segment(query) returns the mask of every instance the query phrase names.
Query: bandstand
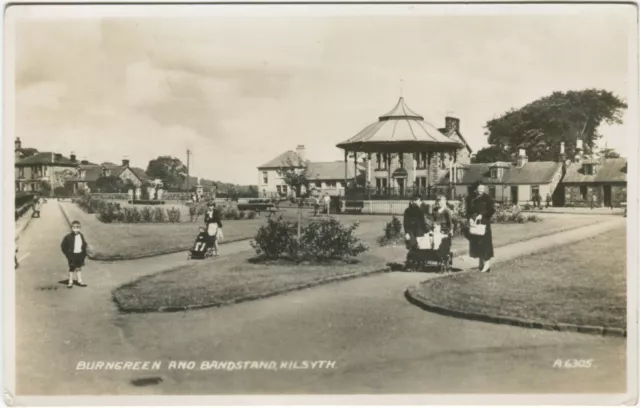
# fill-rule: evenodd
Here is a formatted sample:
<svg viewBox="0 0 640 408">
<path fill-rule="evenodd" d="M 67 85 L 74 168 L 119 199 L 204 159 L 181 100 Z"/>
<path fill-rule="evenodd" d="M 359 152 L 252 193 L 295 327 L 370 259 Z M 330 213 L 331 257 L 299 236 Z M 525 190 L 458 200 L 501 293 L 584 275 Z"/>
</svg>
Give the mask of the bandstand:
<svg viewBox="0 0 640 408">
<path fill-rule="evenodd" d="M 458 151 L 464 148 L 463 144 L 445 135 L 421 116 L 407 107 L 401 96 L 395 107 L 389 112 L 351 138 L 336 146 L 344 151 L 345 173 L 345 186 L 348 166 L 353 165 L 356 169 L 363 164 L 366 171 L 364 185 L 352 184 L 345 190 L 345 200 L 365 201 L 365 212 L 379 212 L 372 209 L 381 205 L 374 201 L 400 201 L 400 207 L 404 208 L 406 201 L 413 195 L 419 195 L 425 200 L 434 200 L 438 194 L 445 194 L 449 199 L 454 199 L 456 167 Z M 382 212 L 399 212 L 395 210 L 382 210 Z"/>
</svg>

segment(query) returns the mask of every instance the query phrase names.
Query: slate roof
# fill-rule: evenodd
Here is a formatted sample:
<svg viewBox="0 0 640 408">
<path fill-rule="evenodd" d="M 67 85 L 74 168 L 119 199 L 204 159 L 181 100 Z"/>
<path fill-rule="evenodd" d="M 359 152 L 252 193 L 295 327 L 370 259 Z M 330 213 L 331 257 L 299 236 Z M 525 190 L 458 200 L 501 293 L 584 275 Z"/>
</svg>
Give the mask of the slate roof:
<svg viewBox="0 0 640 408">
<path fill-rule="evenodd" d="M 143 169 L 135 167 L 129 167 L 130 170 L 142 181 L 148 181 L 151 179 L 149 177 Z"/>
<path fill-rule="evenodd" d="M 281 154 L 275 158 L 258 167 L 259 170 L 266 169 L 275 169 L 281 167 L 289 161 L 296 163 L 300 162 L 300 158 L 296 152 L 290 150 Z M 309 161 L 306 162 L 309 163 Z"/>
<path fill-rule="evenodd" d="M 626 182 L 627 162 L 625 158 L 600 159 L 596 174 L 592 175 L 585 175 L 582 168 L 582 163 L 573 163 L 569 165 L 565 176 L 562 182 L 565 183 L 607 183 Z"/>
<path fill-rule="evenodd" d="M 72 161 L 67 157 L 61 155 L 55 158 L 56 153 L 50 152 L 39 152 L 32 156 L 21 159 L 14 164 L 19 167 L 25 166 L 38 165 L 51 165 L 67 167 L 75 167 L 78 163 Z"/>
<path fill-rule="evenodd" d="M 335 161 L 331 162 L 310 162 L 308 168 L 308 177 L 310 181 L 317 180 L 344 180 L 345 172 L 345 166 L 343 161 Z M 350 179 L 354 177 L 354 167 L 352 162 L 347 163 L 347 178 Z M 365 170 L 363 165 L 359 162 L 358 169 L 360 173 Z"/>
<path fill-rule="evenodd" d="M 74 177 L 68 181 L 85 182 L 91 182 L 96 180 L 101 177 L 102 173 L 102 166 L 93 164 L 82 164 L 77 167 L 81 170 L 85 171 L 85 175 L 83 178 L 79 177 Z"/>
<path fill-rule="evenodd" d="M 552 162 L 526 162 L 521 168 L 514 166 L 507 170 L 505 170 L 505 184 L 545 184 L 551 182 L 554 174 L 562 167 L 562 163 Z"/>
<path fill-rule="evenodd" d="M 459 166 L 468 169 L 465 172 L 460 184 L 471 184 L 477 181 L 487 184 L 507 184 L 511 185 L 520 184 L 545 184 L 551 182 L 554 174 L 563 165 L 555 162 L 527 162 L 521 167 L 513 166 L 512 164 L 503 162 L 496 163 L 478 163 Z M 490 178 L 490 168 L 506 164 L 509 166 L 503 170 L 503 177 L 496 179 Z"/>
</svg>

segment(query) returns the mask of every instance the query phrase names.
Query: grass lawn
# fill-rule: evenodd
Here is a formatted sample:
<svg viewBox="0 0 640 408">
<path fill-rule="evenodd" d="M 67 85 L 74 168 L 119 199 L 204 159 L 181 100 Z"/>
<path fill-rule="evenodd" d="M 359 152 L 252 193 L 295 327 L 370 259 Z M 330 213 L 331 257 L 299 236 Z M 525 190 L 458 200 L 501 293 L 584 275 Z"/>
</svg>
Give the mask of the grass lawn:
<svg viewBox="0 0 640 408">
<path fill-rule="evenodd" d="M 104 260 L 130 259 L 186 250 L 191 247 L 198 232 L 198 228 L 202 223 L 202 219 L 197 222 L 134 224 L 108 224 L 100 222 L 94 214 L 88 214 L 81 210 L 75 203 L 60 202 L 68 217 L 72 220 L 79 220 L 90 247 L 90 254 L 93 259 Z M 228 242 L 253 237 L 259 226 L 265 222 L 265 218 L 258 218 L 251 220 L 223 220 L 224 241 Z"/>
<path fill-rule="evenodd" d="M 489 274 L 473 273 L 430 280 L 421 285 L 420 292 L 424 298 L 437 305 L 456 310 L 499 316 L 506 316 L 544 322 L 626 328 L 626 230 L 621 228 L 562 247 L 516 259 L 496 265 Z"/>
<path fill-rule="evenodd" d="M 215 305 L 254 298 L 267 293 L 279 293 L 294 289 L 302 285 L 311 285 L 320 280 L 363 274 L 384 268 L 385 261 L 371 253 L 361 255 L 358 259 L 359 263 L 336 263 L 323 265 L 267 264 L 253 264 L 246 259 L 252 254 L 245 252 L 239 254 L 224 256 L 214 260 L 194 261 L 192 265 L 145 277 L 114 290 L 114 299 L 121 310 L 133 312 L 156 311 L 160 308 L 174 307 L 181 308 L 189 306 Z"/>
</svg>

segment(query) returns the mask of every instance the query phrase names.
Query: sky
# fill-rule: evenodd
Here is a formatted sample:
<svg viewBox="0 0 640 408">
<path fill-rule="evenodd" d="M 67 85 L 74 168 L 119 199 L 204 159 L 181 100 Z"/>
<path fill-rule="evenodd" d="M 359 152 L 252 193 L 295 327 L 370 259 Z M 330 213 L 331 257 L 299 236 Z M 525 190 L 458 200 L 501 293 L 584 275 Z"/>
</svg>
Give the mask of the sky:
<svg viewBox="0 0 640 408">
<path fill-rule="evenodd" d="M 437 127 L 443 127 L 446 114 L 461 118 L 461 131 L 474 151 L 486 146 L 485 122 L 555 91 L 603 88 L 629 100 L 629 16 L 612 8 L 610 13 L 581 13 L 570 15 L 402 15 L 264 16 L 260 15 L 169 17 L 20 19 L 15 28 L 15 135 L 23 140 L 23 146 L 69 154 L 95 162 L 119 162 L 126 156 L 134 166 L 145 168 L 149 160 L 161 155 L 177 156 L 186 162 L 186 150 L 191 148 L 191 175 L 244 185 L 258 182 L 258 166 L 299 145 L 305 145 L 307 158 L 316 161 L 342 160 L 342 152 L 334 145 L 349 138 L 393 108 L 401 94 L 409 107 Z M 627 125 L 600 127 L 607 146 L 625 152 Z"/>
</svg>

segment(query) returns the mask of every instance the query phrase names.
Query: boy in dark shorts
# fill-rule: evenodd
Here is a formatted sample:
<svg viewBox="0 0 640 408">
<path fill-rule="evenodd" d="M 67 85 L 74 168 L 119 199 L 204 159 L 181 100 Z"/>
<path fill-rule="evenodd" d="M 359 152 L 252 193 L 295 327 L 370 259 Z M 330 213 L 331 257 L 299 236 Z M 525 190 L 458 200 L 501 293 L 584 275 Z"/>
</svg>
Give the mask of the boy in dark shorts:
<svg viewBox="0 0 640 408">
<path fill-rule="evenodd" d="M 69 278 L 67 288 L 72 288 L 74 283 L 73 274 L 76 273 L 76 284 L 81 287 L 86 287 L 87 285 L 82 281 L 81 270 L 84 265 L 87 252 L 87 243 L 84 235 L 80 232 L 81 226 L 80 221 L 73 221 L 71 225 L 71 232 L 62 239 L 61 250 L 67 259 L 69 267 Z"/>
</svg>

